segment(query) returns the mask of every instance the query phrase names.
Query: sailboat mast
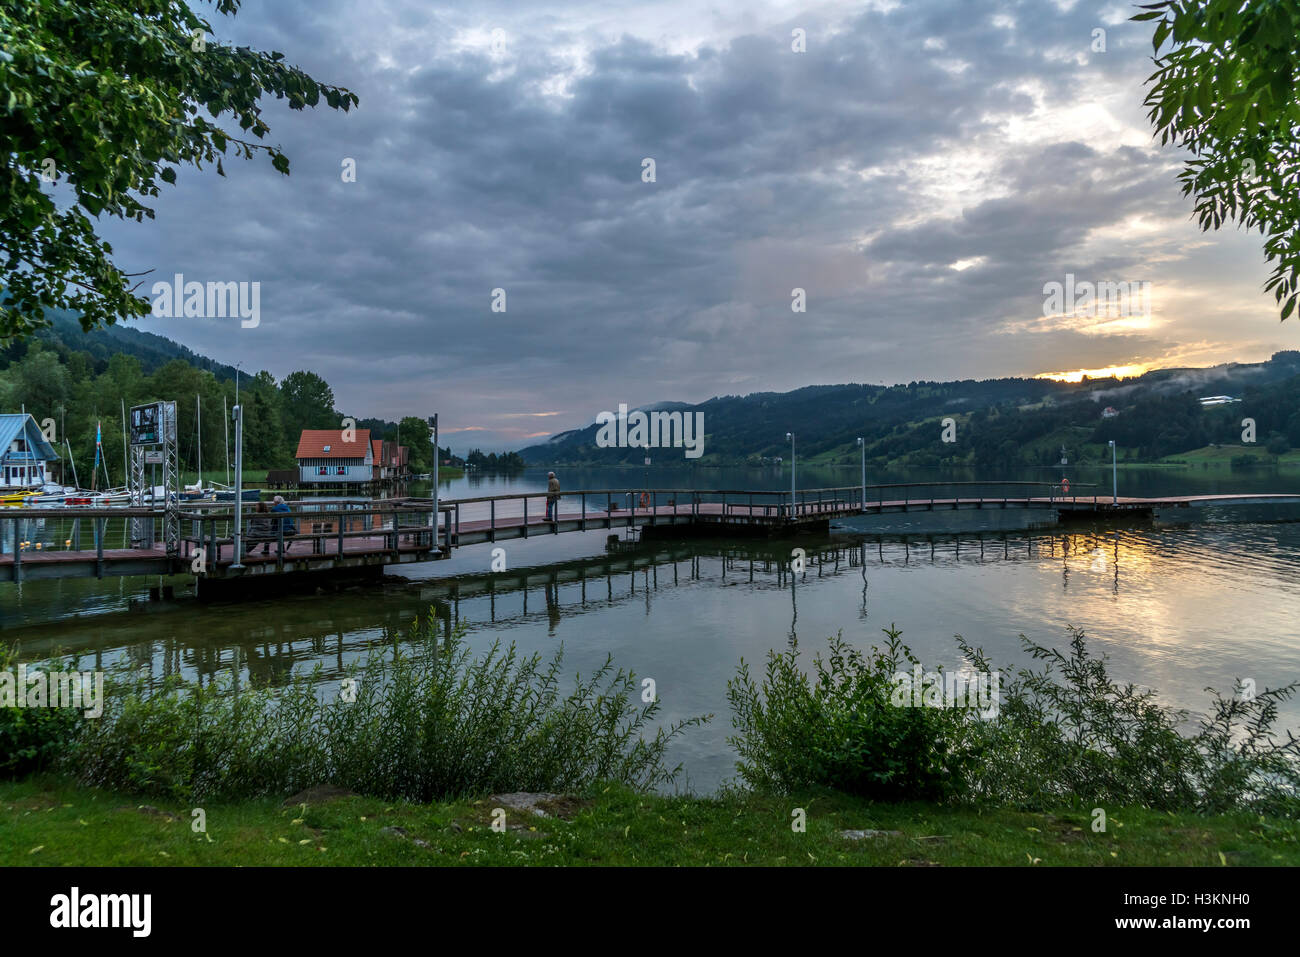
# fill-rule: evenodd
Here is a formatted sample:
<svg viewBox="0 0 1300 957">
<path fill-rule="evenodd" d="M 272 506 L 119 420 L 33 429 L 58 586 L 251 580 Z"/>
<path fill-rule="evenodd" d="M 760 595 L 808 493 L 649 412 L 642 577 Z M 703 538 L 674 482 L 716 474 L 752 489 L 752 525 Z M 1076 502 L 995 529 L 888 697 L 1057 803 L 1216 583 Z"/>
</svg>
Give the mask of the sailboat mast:
<svg viewBox="0 0 1300 957">
<path fill-rule="evenodd" d="M 128 444 L 124 396 L 121 399 L 121 406 L 123 437 L 124 473 L 124 487 L 129 487 L 130 483 L 130 472 L 128 462 Z"/>
<path fill-rule="evenodd" d="M 76 473 L 75 461 L 70 444 L 65 433 L 65 446 L 67 450 L 74 477 L 74 486 L 78 489 L 80 489 L 79 480 Z"/>
<path fill-rule="evenodd" d="M 202 448 L 201 425 L 201 401 L 200 396 L 196 393 L 196 422 L 197 444 L 197 469 L 198 473 L 197 484 L 199 489 L 202 490 Z"/>
</svg>

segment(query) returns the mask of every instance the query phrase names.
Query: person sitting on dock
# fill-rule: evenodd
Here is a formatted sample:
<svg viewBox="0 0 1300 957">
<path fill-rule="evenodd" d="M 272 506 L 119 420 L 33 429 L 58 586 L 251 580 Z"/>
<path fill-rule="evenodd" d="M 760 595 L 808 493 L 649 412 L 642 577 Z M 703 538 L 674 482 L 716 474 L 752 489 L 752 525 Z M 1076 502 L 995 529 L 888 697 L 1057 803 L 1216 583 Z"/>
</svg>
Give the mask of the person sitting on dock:
<svg viewBox="0 0 1300 957">
<path fill-rule="evenodd" d="M 273 531 L 282 528 L 284 537 L 288 537 L 296 534 L 296 524 L 291 516 L 273 520 L 276 527 Z M 271 513 L 287 513 L 291 510 L 282 496 L 276 495 L 270 509 Z M 286 552 L 290 549 L 292 542 L 286 542 L 284 548 Z"/>
<path fill-rule="evenodd" d="M 548 481 L 546 519 L 548 521 L 558 521 L 558 503 L 560 499 L 560 484 L 554 472 L 548 472 Z"/>
<path fill-rule="evenodd" d="M 269 517 L 269 511 L 265 502 L 259 501 L 256 506 L 254 515 L 249 522 L 245 539 L 245 554 L 251 554 L 258 542 L 262 542 L 262 555 L 269 554 L 271 540 L 275 538 L 274 520 Z"/>
</svg>

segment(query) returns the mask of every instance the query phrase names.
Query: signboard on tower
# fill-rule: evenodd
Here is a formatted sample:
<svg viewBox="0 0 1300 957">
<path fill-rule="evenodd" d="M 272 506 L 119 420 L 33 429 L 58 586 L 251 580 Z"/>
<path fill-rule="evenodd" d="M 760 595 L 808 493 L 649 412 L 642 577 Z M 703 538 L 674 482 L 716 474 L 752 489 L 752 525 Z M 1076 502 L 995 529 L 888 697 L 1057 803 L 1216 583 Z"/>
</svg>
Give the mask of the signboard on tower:
<svg viewBox="0 0 1300 957">
<path fill-rule="evenodd" d="M 163 416 L 162 403 L 155 403 L 132 407 L 130 411 L 130 419 L 129 442 L 132 447 L 140 446 L 159 445 L 163 440 Z"/>
</svg>

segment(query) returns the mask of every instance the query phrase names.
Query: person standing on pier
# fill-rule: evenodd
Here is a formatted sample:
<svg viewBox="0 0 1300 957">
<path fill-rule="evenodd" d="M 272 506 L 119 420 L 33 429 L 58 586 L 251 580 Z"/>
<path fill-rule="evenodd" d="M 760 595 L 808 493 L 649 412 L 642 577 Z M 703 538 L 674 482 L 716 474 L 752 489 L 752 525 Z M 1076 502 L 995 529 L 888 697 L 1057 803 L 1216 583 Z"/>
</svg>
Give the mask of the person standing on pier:
<svg viewBox="0 0 1300 957">
<path fill-rule="evenodd" d="M 558 520 L 558 503 L 560 499 L 560 484 L 554 472 L 548 472 L 548 480 L 546 521 L 554 521 Z"/>
</svg>

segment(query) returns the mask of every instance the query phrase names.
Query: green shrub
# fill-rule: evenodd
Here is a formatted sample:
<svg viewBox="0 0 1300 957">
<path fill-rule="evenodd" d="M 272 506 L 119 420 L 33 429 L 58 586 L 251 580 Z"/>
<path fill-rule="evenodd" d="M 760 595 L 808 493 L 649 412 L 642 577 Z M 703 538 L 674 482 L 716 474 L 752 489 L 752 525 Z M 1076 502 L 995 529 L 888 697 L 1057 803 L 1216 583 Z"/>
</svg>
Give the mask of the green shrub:
<svg viewBox="0 0 1300 957">
<path fill-rule="evenodd" d="M 82 713 L 74 709 L 65 708 L 0 706 L 0 779 L 16 779 L 47 768 L 67 752 L 81 727 Z M 17 659 L 17 651 L 0 642 L 0 672 L 14 672 Z M 57 662 L 47 662 L 40 668 L 48 674 L 67 667 Z"/>
<path fill-rule="evenodd" d="M 1155 691 L 1112 681 L 1103 658 L 1089 654 L 1084 631 L 1070 626 L 1069 654 L 1020 638 L 1030 658 L 1046 663 L 1041 670 L 1018 669 L 1009 683 L 1004 681 L 999 721 L 980 723 L 975 729 L 987 752 L 971 783 L 973 796 L 998 803 L 1042 808 L 1068 801 L 1088 806 L 1138 805 L 1161 810 L 1221 813 L 1239 808 L 1284 815 L 1300 812 L 1300 741 L 1287 731 L 1282 737 L 1274 732 L 1279 703 L 1294 696 L 1300 682 L 1246 696 L 1240 686 L 1230 698 L 1212 690 L 1212 711 L 1195 719 L 1187 711 L 1159 705 Z M 988 673 L 991 666 L 983 653 L 957 638 L 962 651 L 977 672 Z"/>
<path fill-rule="evenodd" d="M 832 638 L 828 658 L 816 657 L 812 676 L 799 669 L 797 650 L 770 653 L 764 683 L 756 686 L 744 661 L 728 686 L 741 781 L 758 790 L 785 792 L 819 785 L 883 800 L 934 798 L 1033 808 L 1138 805 L 1161 810 L 1218 813 L 1241 809 L 1288 816 L 1300 813 L 1300 738 L 1274 733 L 1280 703 L 1293 696 L 1300 683 L 1252 694 L 1214 695 L 1211 712 L 1194 722 L 1188 712 L 1159 705 L 1154 691 L 1112 681 L 1103 659 L 1090 655 L 1084 632 L 1071 626 L 1068 654 L 1021 639 L 1029 656 L 1044 666 L 998 674 L 999 700 L 995 715 L 968 708 L 899 707 L 892 704 L 893 675 L 918 663 L 891 625 L 886 647 L 863 654 Z M 975 675 L 991 683 L 995 673 L 985 654 L 957 636 L 958 647 Z"/>
<path fill-rule="evenodd" d="M 762 689 L 755 684 L 743 659 L 727 691 L 737 735 L 728 739 L 739 755 L 738 771 L 742 782 L 758 790 L 785 793 L 818 785 L 881 800 L 952 798 L 965 790 L 966 767 L 978 758 L 977 747 L 967 740 L 966 717 L 951 709 L 895 706 L 890 700 L 895 688 L 894 675 L 919 663 L 901 640 L 898 629 L 885 629 L 888 640 L 884 650 L 874 647 L 866 654 L 850 647 L 840 636 L 830 640 L 829 657 L 814 656 L 814 676 L 809 680 L 799 667 L 797 645 L 784 652 L 770 651 Z"/>
<path fill-rule="evenodd" d="M 639 689 L 634 675 L 606 663 L 585 679 L 579 675 L 567 695 L 560 692 L 562 655 L 559 651 L 544 665 L 539 655 L 525 657 L 496 645 L 476 659 L 462 644 L 463 630 L 439 646 L 435 618 L 412 626 L 410 647 L 375 648 L 364 665 L 347 672 L 355 687 L 354 700 L 321 697 L 320 672 L 296 677 L 286 688 L 234 688 L 229 680 L 204 687 L 176 680 L 159 691 L 141 686 L 110 697 L 104 714 L 81 741 L 73 768 L 85 783 L 186 799 L 236 799 L 330 784 L 370 795 L 424 802 L 499 791 L 580 789 L 605 779 L 644 789 L 673 780 L 679 769 L 665 767 L 666 747 L 684 728 L 708 719 L 696 718 L 661 728 L 647 740 L 641 733 L 659 711 L 658 701 L 639 707 L 632 703 Z"/>
</svg>

